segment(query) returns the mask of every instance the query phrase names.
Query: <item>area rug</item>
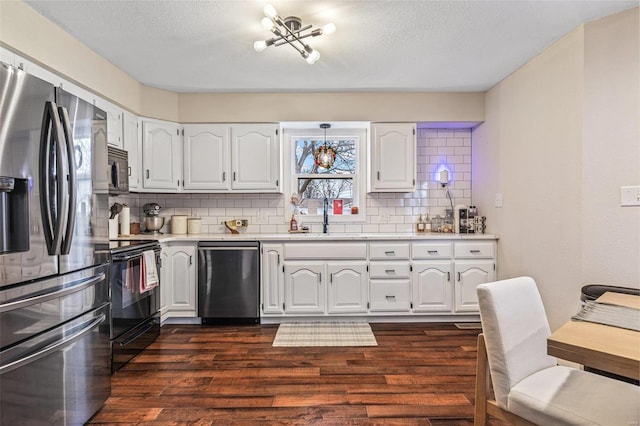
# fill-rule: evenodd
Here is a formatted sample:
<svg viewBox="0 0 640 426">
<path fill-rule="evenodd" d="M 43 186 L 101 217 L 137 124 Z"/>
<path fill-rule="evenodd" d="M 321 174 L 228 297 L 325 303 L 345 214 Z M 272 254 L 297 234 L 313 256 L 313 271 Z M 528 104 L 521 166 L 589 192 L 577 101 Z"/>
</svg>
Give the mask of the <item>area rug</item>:
<svg viewBox="0 0 640 426">
<path fill-rule="evenodd" d="M 277 347 L 299 347 L 322 346 L 377 346 L 377 342 L 368 323 L 360 322 L 296 322 L 294 323 L 286 323 L 280 324 L 272 346 Z"/>
</svg>

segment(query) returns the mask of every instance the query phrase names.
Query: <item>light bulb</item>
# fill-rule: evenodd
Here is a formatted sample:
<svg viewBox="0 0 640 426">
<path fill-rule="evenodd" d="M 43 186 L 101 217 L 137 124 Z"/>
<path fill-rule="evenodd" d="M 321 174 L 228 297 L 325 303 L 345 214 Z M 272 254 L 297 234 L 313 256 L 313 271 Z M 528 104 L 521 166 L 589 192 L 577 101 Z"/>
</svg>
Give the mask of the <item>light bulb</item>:
<svg viewBox="0 0 640 426">
<path fill-rule="evenodd" d="M 314 64 L 320 57 L 320 55 L 318 51 L 316 50 L 312 50 L 306 58 L 305 58 L 307 63 L 310 64 Z"/>
<path fill-rule="evenodd" d="M 264 17 L 261 22 L 262 26 L 266 29 L 270 31 L 275 27 L 274 23 L 270 18 L 266 17 Z"/>
<path fill-rule="evenodd" d="M 335 24 L 331 23 L 328 23 L 322 27 L 322 34 L 324 34 L 328 35 L 333 33 L 336 31 L 336 27 Z"/>
<path fill-rule="evenodd" d="M 273 19 L 274 18 L 277 16 L 277 12 L 275 8 L 272 5 L 268 4 L 266 4 L 263 10 L 265 15 L 266 16 Z"/>
<path fill-rule="evenodd" d="M 259 40 L 261 41 L 256 41 L 253 46 L 254 46 L 254 49 L 258 52 L 260 52 L 266 49 L 267 45 L 265 41 L 263 40 Z"/>
</svg>

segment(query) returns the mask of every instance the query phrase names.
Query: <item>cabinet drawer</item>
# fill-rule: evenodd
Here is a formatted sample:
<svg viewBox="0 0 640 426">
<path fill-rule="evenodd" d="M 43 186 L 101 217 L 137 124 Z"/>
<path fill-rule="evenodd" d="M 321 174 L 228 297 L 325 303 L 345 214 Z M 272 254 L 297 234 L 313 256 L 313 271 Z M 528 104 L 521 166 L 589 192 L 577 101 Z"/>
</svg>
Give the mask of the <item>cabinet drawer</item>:
<svg viewBox="0 0 640 426">
<path fill-rule="evenodd" d="M 370 278 L 410 278 L 410 266 L 408 262 L 370 262 Z"/>
<path fill-rule="evenodd" d="M 451 258 L 453 253 L 452 247 L 452 243 L 448 242 L 449 243 L 416 243 L 412 244 L 412 255 L 413 259 L 438 259 Z"/>
<path fill-rule="evenodd" d="M 372 243 L 369 245 L 370 255 L 370 259 L 374 260 L 385 259 L 409 259 L 410 247 L 408 243 Z"/>
<path fill-rule="evenodd" d="M 454 252 L 455 258 L 494 258 L 494 243 L 490 242 L 465 242 L 463 243 L 454 243 Z"/>
<path fill-rule="evenodd" d="M 284 255 L 285 259 L 319 259 L 323 260 L 334 259 L 366 259 L 366 243 L 347 243 L 339 242 L 337 243 L 288 243 L 284 244 Z"/>
<path fill-rule="evenodd" d="M 410 280 L 371 280 L 370 283 L 370 311 L 405 312 L 410 310 Z"/>
</svg>

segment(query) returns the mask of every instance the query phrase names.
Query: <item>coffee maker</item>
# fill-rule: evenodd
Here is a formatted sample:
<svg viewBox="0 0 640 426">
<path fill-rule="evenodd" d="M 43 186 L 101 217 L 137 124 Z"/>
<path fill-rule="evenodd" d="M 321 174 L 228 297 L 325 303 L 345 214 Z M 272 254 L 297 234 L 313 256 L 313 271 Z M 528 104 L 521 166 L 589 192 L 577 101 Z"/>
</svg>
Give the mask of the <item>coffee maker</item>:
<svg viewBox="0 0 640 426">
<path fill-rule="evenodd" d="M 163 234 L 160 231 L 164 224 L 164 217 L 160 217 L 159 214 L 161 207 L 156 203 L 148 203 L 143 206 L 143 210 L 145 214 L 144 223 L 146 233 Z"/>
</svg>

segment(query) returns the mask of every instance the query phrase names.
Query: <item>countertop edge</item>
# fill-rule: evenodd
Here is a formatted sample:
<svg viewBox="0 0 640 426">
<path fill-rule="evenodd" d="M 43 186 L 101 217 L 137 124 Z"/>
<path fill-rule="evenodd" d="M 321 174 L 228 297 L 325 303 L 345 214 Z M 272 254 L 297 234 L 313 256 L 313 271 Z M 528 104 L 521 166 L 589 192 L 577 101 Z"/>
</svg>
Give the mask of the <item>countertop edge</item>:
<svg viewBox="0 0 640 426">
<path fill-rule="evenodd" d="M 377 234 L 373 233 L 351 234 L 317 234 L 313 233 L 301 234 L 228 234 L 142 234 L 127 236 L 120 236 L 114 240 L 156 240 L 161 243 L 176 242 L 221 241 L 285 241 L 289 242 L 348 241 L 403 241 L 407 240 L 416 241 L 478 241 L 487 240 L 494 241 L 499 239 L 498 235 L 488 234 L 453 234 L 449 233 L 401 234 Z"/>
</svg>

